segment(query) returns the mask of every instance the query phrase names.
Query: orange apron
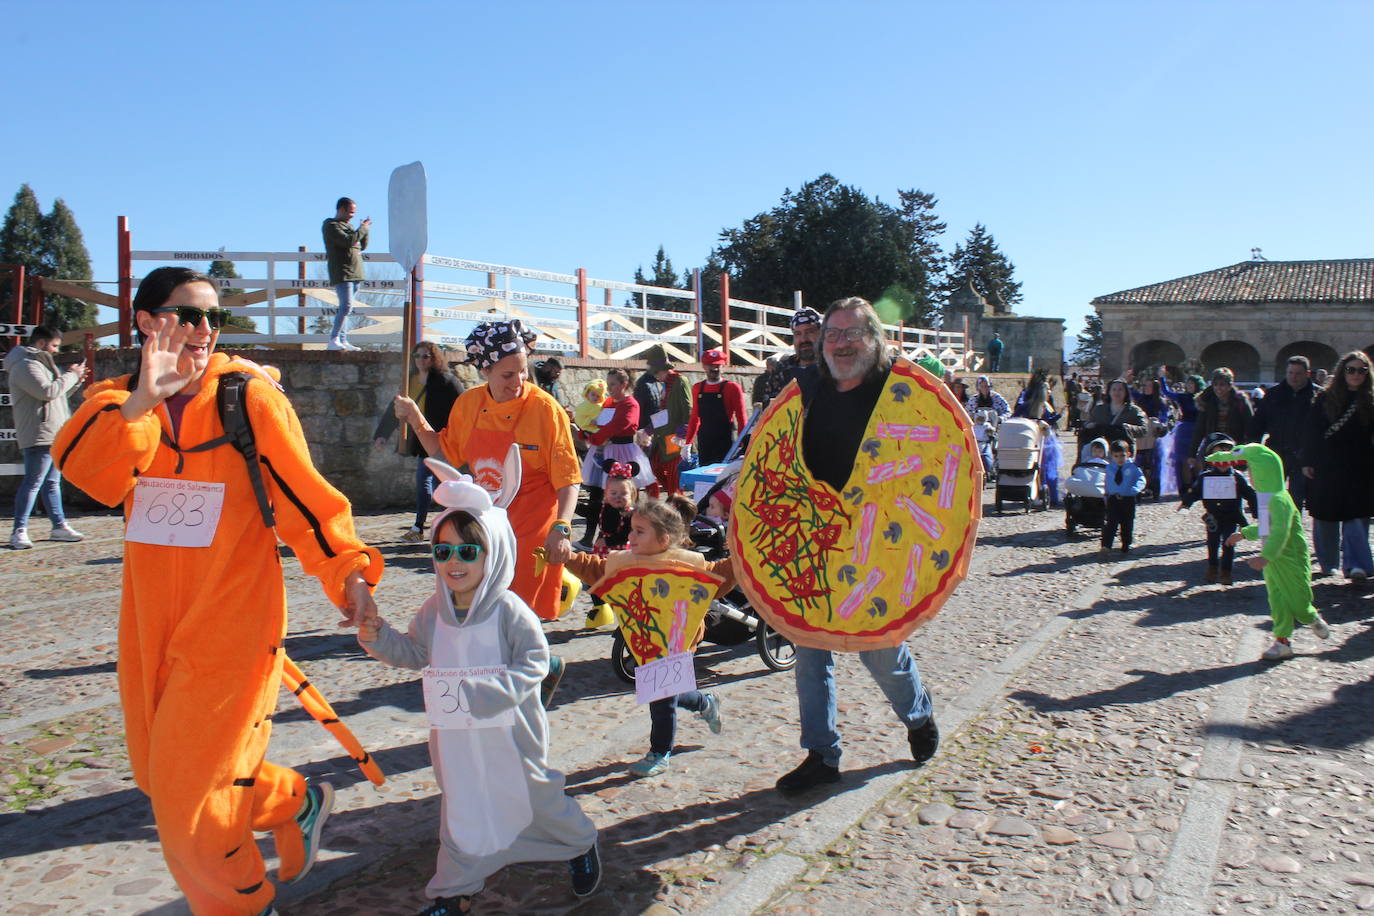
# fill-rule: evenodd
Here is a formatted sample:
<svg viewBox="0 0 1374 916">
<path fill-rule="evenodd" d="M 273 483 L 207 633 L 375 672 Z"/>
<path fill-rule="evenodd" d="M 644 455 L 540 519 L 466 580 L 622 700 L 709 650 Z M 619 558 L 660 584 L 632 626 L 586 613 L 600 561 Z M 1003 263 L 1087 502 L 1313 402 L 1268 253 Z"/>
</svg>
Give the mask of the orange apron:
<svg viewBox="0 0 1374 916">
<path fill-rule="evenodd" d="M 507 511 L 517 542 L 515 573 L 510 589 L 527 603 L 541 619 L 552 620 L 558 617 L 563 565 L 546 565 L 540 576 L 535 573 L 535 548 L 544 546 L 549 531 L 557 518 L 557 493 L 546 470 L 532 468 L 530 463 L 523 460 L 527 448 L 545 446 L 538 443 L 519 443 L 522 457 L 522 478 L 519 491 Z M 499 489 L 502 483 L 501 467 L 511 444 L 516 442 L 514 430 L 481 429 L 479 425 L 468 434 L 461 459 L 477 483 L 490 490 Z"/>
</svg>

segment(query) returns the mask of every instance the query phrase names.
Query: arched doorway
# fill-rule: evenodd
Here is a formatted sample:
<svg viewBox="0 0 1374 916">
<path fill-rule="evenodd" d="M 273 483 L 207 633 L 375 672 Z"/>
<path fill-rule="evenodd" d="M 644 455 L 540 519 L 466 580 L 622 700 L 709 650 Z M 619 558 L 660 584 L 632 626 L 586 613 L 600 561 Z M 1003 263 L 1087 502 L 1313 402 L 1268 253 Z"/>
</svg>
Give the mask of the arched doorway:
<svg viewBox="0 0 1374 916">
<path fill-rule="evenodd" d="M 1180 346 L 1168 340 L 1157 339 L 1145 341 L 1136 345 L 1131 351 L 1130 368 L 1138 374 L 1151 367 L 1164 366 L 1176 367 L 1185 360 L 1185 353 Z"/>
<path fill-rule="evenodd" d="M 1199 356 L 1208 375 L 1217 368 L 1224 367 L 1231 369 L 1238 381 L 1253 382 L 1260 379 L 1260 359 L 1257 350 L 1249 344 L 1242 341 L 1229 340 L 1214 343 L 1205 348 Z"/>
<path fill-rule="evenodd" d="M 1340 357 L 1334 348 L 1322 343 L 1311 341 L 1295 341 L 1285 346 L 1278 351 L 1275 362 L 1275 378 L 1283 379 L 1287 360 L 1293 356 L 1304 356 L 1309 360 L 1311 369 L 1323 368 L 1330 371 Z"/>
</svg>

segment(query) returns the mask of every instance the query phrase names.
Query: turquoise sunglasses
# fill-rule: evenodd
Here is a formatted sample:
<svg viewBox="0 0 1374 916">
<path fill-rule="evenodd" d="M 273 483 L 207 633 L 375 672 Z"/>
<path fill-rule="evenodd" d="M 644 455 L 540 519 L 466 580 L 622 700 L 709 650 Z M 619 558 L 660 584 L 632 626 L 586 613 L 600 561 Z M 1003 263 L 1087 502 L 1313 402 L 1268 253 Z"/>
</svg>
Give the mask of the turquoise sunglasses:
<svg viewBox="0 0 1374 916">
<path fill-rule="evenodd" d="M 478 560 L 483 550 L 482 544 L 457 544 L 439 543 L 432 546 L 432 555 L 436 561 L 442 563 L 447 562 L 455 556 L 464 563 L 472 563 Z"/>
</svg>

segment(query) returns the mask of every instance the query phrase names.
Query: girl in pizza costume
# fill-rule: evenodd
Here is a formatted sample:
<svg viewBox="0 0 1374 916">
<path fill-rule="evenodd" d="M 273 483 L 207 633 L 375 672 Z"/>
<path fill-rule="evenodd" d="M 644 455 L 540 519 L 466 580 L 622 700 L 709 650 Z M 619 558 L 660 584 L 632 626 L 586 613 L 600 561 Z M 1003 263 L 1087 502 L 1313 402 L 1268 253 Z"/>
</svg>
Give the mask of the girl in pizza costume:
<svg viewBox="0 0 1374 916">
<path fill-rule="evenodd" d="M 566 411 L 553 397 L 528 381 L 528 350 L 538 335 L 517 320 L 479 324 L 467 339 L 468 363 L 473 364 L 487 383 L 468 390 L 456 400 L 444 428 L 435 432 L 411 399 L 399 395 L 395 400 L 396 415 L 409 422 L 426 451 L 469 473 L 477 484 L 492 492 L 502 491 L 504 458 L 512 445 L 518 446 L 523 480 L 507 511 L 517 541 L 511 588 L 545 621 L 558 618 L 563 564 L 571 554 L 571 524 L 581 477 Z M 547 563 L 537 559 L 535 549 L 543 547 Z"/>
<path fill-rule="evenodd" d="M 565 793 L 565 776 L 547 765 L 548 727 L 538 688 L 548 671 L 550 655 L 539 619 L 511 589 L 518 546 L 500 494 L 494 504 L 488 492 L 449 466 L 430 458 L 427 462 L 441 480 L 434 497 L 446 509 L 435 521 L 430 535 L 436 561 L 436 587 L 403 634 L 380 620 L 366 622 L 359 630 L 360 645 L 370 655 L 390 665 L 416 669 L 485 669 L 486 673 L 450 681 L 443 694 L 426 695 L 431 715 L 430 752 L 442 795 L 440 842 L 436 872 L 425 891 L 435 901 L 421 916 L 445 916 L 467 912 L 488 876 L 512 862 L 569 861 L 574 891 L 581 897 L 594 892 L 600 872 L 595 825 Z M 433 704 L 443 705 L 445 696 L 469 717 L 436 725 Z M 502 471 L 513 495 L 520 486 L 520 459 L 512 452 Z"/>
<path fill-rule="evenodd" d="M 1282 460 L 1278 454 L 1264 445 L 1251 443 L 1229 451 L 1217 451 L 1205 456 L 1206 464 L 1225 466 L 1245 461 L 1259 505 L 1259 524 L 1246 526 L 1226 539 L 1228 548 L 1243 539 L 1262 541 L 1260 555 L 1246 561 L 1263 574 L 1271 616 L 1274 641 L 1261 655 L 1264 661 L 1277 661 L 1292 658 L 1291 636 L 1296 626 L 1309 626 L 1319 639 L 1329 639 L 1330 629 L 1313 605 L 1309 552 L 1300 515 L 1286 487 Z"/>
<path fill-rule="evenodd" d="M 273 888 L 252 831 L 275 833 L 282 880 L 300 879 L 313 861 L 333 795 L 327 783 L 308 786 L 298 772 L 264 760 L 285 664 L 300 694 L 311 692 L 282 652 L 287 605 L 276 539 L 290 545 L 305 571 L 319 579 L 330 602 L 359 620 L 373 608 L 369 592 L 382 574 L 382 557 L 357 539 L 348 501 L 313 468 L 299 421 L 274 379 L 259 366 L 213 352 L 223 318 L 214 281 L 189 269 L 164 267 L 145 277 L 134 300 L 136 326 L 144 341 L 139 373 L 92 385 L 84 404 L 57 435 L 52 452 L 67 478 L 102 504 L 122 505 L 127 521 L 119 636 L 118 676 L 130 763 L 136 783 L 151 801 L 164 858 L 197 916 L 243 916 L 272 912 Z M 216 402 L 222 376 L 230 372 L 250 373 L 243 400 L 256 443 L 265 492 L 275 514 L 275 529 L 266 526 L 244 456 L 227 443 Z"/>
<path fill-rule="evenodd" d="M 663 501 L 648 499 L 634 507 L 627 550 L 601 557 L 580 552 L 569 561 L 568 570 L 617 607 L 622 634 L 638 665 L 676 653 L 693 651 L 705 635 L 705 614 L 713 597 L 734 587 L 729 558 L 709 563 L 700 553 L 687 548 L 687 529 L 696 514 L 695 505 L 683 494 L 673 494 Z M 676 709 L 680 707 L 697 713 L 717 735 L 722 727 L 719 698 L 713 693 L 693 690 L 649 702 L 651 726 L 649 752 L 628 768 L 634 775 L 655 776 L 667 770 L 676 735 Z"/>
</svg>

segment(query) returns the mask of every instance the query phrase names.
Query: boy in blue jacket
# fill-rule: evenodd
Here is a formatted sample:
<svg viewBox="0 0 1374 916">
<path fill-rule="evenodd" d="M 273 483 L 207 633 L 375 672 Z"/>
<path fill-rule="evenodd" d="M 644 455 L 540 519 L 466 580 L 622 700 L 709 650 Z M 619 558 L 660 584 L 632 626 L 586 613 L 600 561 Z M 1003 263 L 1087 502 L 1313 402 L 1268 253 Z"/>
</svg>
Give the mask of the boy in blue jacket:
<svg viewBox="0 0 1374 916">
<path fill-rule="evenodd" d="M 1145 473 L 1131 460 L 1133 451 L 1131 443 L 1122 438 L 1111 442 L 1111 462 L 1106 473 L 1106 514 L 1102 531 L 1101 552 L 1109 551 L 1119 528 L 1121 539 L 1121 554 L 1129 553 L 1133 537 L 1133 529 L 1137 499 L 1146 485 Z"/>
</svg>

